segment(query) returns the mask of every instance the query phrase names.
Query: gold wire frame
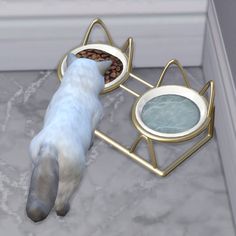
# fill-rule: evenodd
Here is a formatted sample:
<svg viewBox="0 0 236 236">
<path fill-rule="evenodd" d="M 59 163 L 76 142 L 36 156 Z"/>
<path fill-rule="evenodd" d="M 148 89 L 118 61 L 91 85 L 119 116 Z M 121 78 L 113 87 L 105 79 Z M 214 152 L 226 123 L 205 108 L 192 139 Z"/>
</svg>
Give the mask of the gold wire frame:
<svg viewBox="0 0 236 236">
<path fill-rule="evenodd" d="M 127 72 L 123 79 L 106 90 L 102 92 L 103 94 L 115 90 L 118 86 L 137 98 L 133 106 L 131 116 L 132 121 L 139 133 L 130 147 L 128 148 L 122 145 L 118 142 L 101 131 L 95 129 L 95 135 L 112 146 L 125 155 L 150 171 L 155 174 L 162 177 L 166 176 L 198 150 L 213 137 L 214 129 L 214 116 L 215 112 L 214 103 L 215 91 L 214 86 L 214 82 L 210 81 L 198 92 L 199 96 L 204 96 L 209 88 L 210 89 L 208 106 L 207 111 L 207 116 L 203 125 L 189 134 L 181 137 L 169 138 L 159 136 L 148 133 L 145 129 L 141 127 L 136 118 L 134 109 L 137 103 L 142 96 L 124 85 L 124 83 L 129 77 L 136 80 L 151 89 L 161 86 L 166 73 L 168 69 L 171 65 L 176 65 L 180 71 L 186 88 L 191 89 L 186 73 L 180 63 L 175 59 L 169 61 L 166 65 L 160 77 L 155 86 L 137 76 L 132 73 L 133 47 L 133 40 L 130 36 L 128 39 L 120 50 L 124 53 L 129 52 L 126 54 L 127 60 Z M 192 139 L 204 132 L 207 131 L 205 136 L 179 157 L 165 168 L 163 170 L 159 167 L 154 147 L 154 142 L 174 143 L 187 141 Z M 114 47 L 113 41 L 103 22 L 99 19 L 95 19 L 90 25 L 85 35 L 82 45 L 83 46 L 87 45 L 93 27 L 97 24 L 101 26 L 107 36 L 109 45 Z M 150 158 L 150 162 L 144 159 L 135 152 L 138 146 L 142 140 L 146 142 Z M 62 63 L 66 56 L 64 56 L 58 66 L 58 78 L 62 80 Z"/>
</svg>

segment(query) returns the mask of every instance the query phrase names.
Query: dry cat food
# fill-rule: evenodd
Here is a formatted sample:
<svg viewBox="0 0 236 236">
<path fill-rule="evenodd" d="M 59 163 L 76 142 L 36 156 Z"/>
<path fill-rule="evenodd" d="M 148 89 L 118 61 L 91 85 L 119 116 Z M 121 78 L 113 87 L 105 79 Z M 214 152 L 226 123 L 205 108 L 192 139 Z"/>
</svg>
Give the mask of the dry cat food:
<svg viewBox="0 0 236 236">
<path fill-rule="evenodd" d="M 111 60 L 112 62 L 112 64 L 109 69 L 105 73 L 104 79 L 105 77 L 105 83 L 108 83 L 112 81 L 118 77 L 121 73 L 123 69 L 123 65 L 121 61 L 117 58 L 101 50 L 92 49 L 89 49 L 81 51 L 75 55 L 79 58 L 87 58 L 98 61 Z"/>
</svg>

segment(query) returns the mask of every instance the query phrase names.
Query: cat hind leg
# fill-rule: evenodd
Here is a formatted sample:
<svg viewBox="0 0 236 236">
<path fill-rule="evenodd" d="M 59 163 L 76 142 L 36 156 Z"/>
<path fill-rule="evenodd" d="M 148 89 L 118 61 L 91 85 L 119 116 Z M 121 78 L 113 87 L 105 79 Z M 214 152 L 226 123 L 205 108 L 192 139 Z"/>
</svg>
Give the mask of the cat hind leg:
<svg viewBox="0 0 236 236">
<path fill-rule="evenodd" d="M 39 157 L 38 161 L 34 167 L 32 174 L 31 179 L 28 197 L 26 207 L 26 212 L 28 216 L 32 221 L 37 222 L 42 220 L 46 218 L 54 205 L 57 194 L 59 178 L 59 170 L 56 151 L 51 147 L 42 147 L 39 153 Z"/>
<path fill-rule="evenodd" d="M 85 156 L 82 150 L 78 152 L 79 151 L 74 152 L 72 147 L 70 150 L 71 152 L 67 151 L 67 155 L 59 155 L 58 161 L 59 163 L 59 171 L 60 173 L 58 189 L 57 195 L 54 208 L 58 216 L 64 216 L 69 212 L 70 208 L 70 201 L 75 192 L 78 188 L 82 178 L 85 166 Z"/>
<path fill-rule="evenodd" d="M 64 216 L 69 212 L 70 208 L 70 203 L 69 203 L 72 196 L 77 189 L 79 185 L 79 181 L 71 181 L 69 182 L 59 183 L 59 187 L 57 196 L 55 204 L 55 210 L 57 215 L 60 216 Z"/>
</svg>

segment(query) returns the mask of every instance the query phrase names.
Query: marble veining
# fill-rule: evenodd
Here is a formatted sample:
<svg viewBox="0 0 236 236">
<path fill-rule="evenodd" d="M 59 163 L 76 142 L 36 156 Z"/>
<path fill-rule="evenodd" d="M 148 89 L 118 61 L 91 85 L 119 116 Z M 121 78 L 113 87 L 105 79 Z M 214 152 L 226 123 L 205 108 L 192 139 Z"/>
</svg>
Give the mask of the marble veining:
<svg viewBox="0 0 236 236">
<path fill-rule="evenodd" d="M 147 126 L 153 130 L 163 133 L 178 133 L 186 131 L 194 127 L 198 122 L 200 118 L 200 112 L 196 104 L 189 99 L 185 97 L 177 95 L 163 95 L 150 99 L 144 106 L 141 113 L 141 117 L 143 121 Z"/>
<path fill-rule="evenodd" d="M 76 235 L 87 236 L 122 236 L 126 235 L 133 236 L 167 235 L 178 236 L 210 236 L 234 235 L 234 228 L 216 138 L 212 139 L 209 143 L 168 177 L 164 178 L 157 177 L 130 160 L 102 141 L 95 138 L 94 145 L 88 154 L 87 161 L 87 166 L 82 183 L 72 202 L 72 209 L 65 218 L 61 218 L 52 213 L 44 222 L 36 224 L 30 221 L 25 215 L 25 207 L 31 169 L 30 159 L 28 153 L 28 146 L 33 136 L 41 129 L 45 110 L 51 97 L 59 85 L 55 72 L 47 71 L 38 72 L 0 72 L 0 231 L 0 235 L 29 236 L 49 236 L 53 235 L 62 236 Z M 137 133 L 130 120 L 130 109 L 135 99 L 134 97 L 122 90 L 117 90 L 101 97 L 105 112 L 105 116 L 98 128 L 102 130 L 125 145 L 131 145 Z M 165 145 L 160 144 L 155 146 L 158 156 L 159 163 L 164 166 L 174 159 L 192 143 Z M 193 89 L 199 90 L 204 84 L 201 68 L 187 68 L 188 76 Z M 139 69 L 133 71 L 154 85 L 161 73 L 161 69 Z M 171 69 L 167 74 L 168 78 L 167 83 L 173 84 L 182 83 L 181 76 L 177 70 Z M 126 85 L 141 93 L 147 89 L 135 81 L 129 80 Z M 137 152 L 144 157 L 148 152 L 143 142 Z"/>
</svg>

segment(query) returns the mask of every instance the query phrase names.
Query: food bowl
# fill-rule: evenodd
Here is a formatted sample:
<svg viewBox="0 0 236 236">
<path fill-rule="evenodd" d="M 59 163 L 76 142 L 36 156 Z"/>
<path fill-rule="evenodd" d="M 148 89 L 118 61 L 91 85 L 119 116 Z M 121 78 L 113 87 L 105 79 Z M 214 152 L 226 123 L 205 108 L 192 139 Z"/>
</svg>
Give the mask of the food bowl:
<svg viewBox="0 0 236 236">
<path fill-rule="evenodd" d="M 115 47 L 109 45 L 103 44 L 87 44 L 89 45 L 81 46 L 70 51 L 72 54 L 76 55 L 83 51 L 92 49 L 95 50 L 100 50 L 117 58 L 122 62 L 122 67 L 123 67 L 121 72 L 115 79 L 108 83 L 105 83 L 105 87 L 102 93 L 105 93 L 113 90 L 118 87 L 122 83 L 129 77 L 128 64 L 128 59 L 126 55 L 119 49 Z M 65 55 L 62 60 L 58 68 L 59 68 L 58 74 L 60 79 L 63 78 L 65 72 L 67 67 L 66 60 L 67 59 L 67 55 Z"/>
<path fill-rule="evenodd" d="M 105 83 L 105 87 L 102 92 L 103 94 L 112 91 L 120 86 L 124 82 L 127 80 L 130 75 L 132 69 L 133 49 L 133 38 L 128 38 L 124 45 L 121 49 L 114 46 L 113 41 L 110 35 L 103 22 L 99 19 L 95 19 L 88 28 L 81 46 L 79 46 L 71 50 L 63 57 L 58 66 L 57 71 L 58 77 L 61 81 L 67 68 L 66 60 L 69 53 L 77 55 L 84 51 L 89 50 L 98 50 L 103 52 L 113 57 L 118 59 L 122 64 L 122 69 L 121 73 L 114 78 L 110 82 Z M 100 25 L 103 29 L 108 39 L 108 44 L 102 43 L 88 43 L 89 37 L 93 28 L 96 24 Z"/>
</svg>

